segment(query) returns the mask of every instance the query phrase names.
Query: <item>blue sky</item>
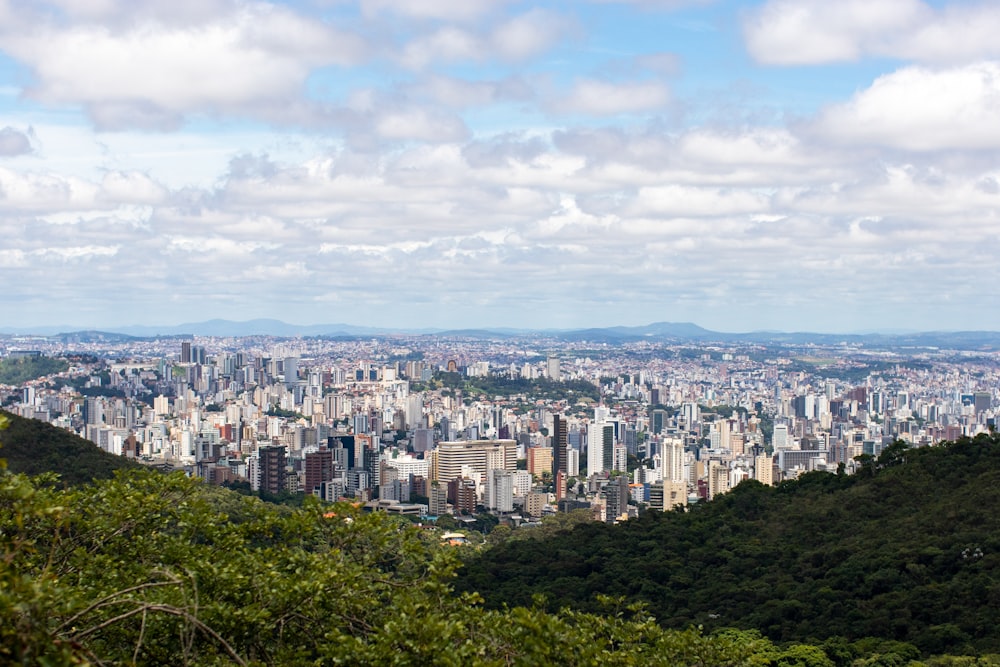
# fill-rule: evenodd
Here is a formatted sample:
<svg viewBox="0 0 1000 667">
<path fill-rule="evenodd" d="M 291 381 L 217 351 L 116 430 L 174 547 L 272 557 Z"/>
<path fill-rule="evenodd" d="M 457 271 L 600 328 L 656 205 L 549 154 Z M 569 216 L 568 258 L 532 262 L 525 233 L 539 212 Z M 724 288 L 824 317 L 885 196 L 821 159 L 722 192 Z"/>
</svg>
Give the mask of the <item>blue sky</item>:
<svg viewBox="0 0 1000 667">
<path fill-rule="evenodd" d="M 904 0 L 635 0 L 535 3 L 500 0 L 305 0 L 291 3 L 218 0 L 0 0 L 0 306 L 5 326 L 171 324 L 217 317 L 415 327 L 585 327 L 673 320 L 724 330 L 1000 329 L 995 254 L 1000 228 L 1000 6 L 991 2 Z"/>
</svg>

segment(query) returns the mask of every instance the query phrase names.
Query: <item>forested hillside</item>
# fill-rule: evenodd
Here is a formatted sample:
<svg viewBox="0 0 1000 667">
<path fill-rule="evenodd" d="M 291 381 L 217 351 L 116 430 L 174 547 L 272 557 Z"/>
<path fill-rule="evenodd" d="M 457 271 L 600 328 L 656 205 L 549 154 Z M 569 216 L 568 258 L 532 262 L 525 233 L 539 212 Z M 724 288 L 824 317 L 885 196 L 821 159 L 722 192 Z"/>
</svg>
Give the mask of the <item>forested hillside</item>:
<svg viewBox="0 0 1000 667">
<path fill-rule="evenodd" d="M 7 428 L 0 431 L 0 458 L 5 459 L 10 472 L 31 474 L 52 473 L 58 474 L 62 483 L 72 485 L 88 483 L 96 479 L 110 479 L 116 470 L 141 467 L 138 464 L 106 452 L 87 440 L 38 420 L 23 418 L 0 410 L 0 414 L 9 422 Z"/>
<path fill-rule="evenodd" d="M 805 645 L 777 646 L 753 633 L 704 634 L 698 629 L 665 630 L 644 612 L 608 601 L 604 614 L 550 613 L 535 607 L 486 611 L 474 596 L 454 595 L 449 585 L 460 552 L 441 545 L 438 536 L 381 513 L 365 514 L 350 505 L 323 507 L 313 500 L 297 511 L 265 503 L 183 477 L 142 470 L 122 473 L 113 480 L 68 489 L 0 471 L 0 663 L 57 665 L 320 665 L 646 665 L 707 667 L 785 665 L 832 666 L 822 649 Z"/>
<path fill-rule="evenodd" d="M 598 593 L 645 602 L 654 616 L 668 627 L 700 626 L 757 629 L 775 641 L 819 640 L 836 636 L 855 639 L 868 636 L 910 642 L 929 654 L 1000 650 L 1000 461 L 1000 437 L 986 435 L 941 446 L 909 450 L 898 442 L 854 477 L 815 472 L 773 488 L 747 481 L 730 493 L 685 512 L 652 513 L 620 525 L 585 524 L 544 541 L 509 541 L 472 559 L 460 574 L 457 588 L 480 593 L 491 608 L 529 603 L 534 595 L 545 594 L 551 608 L 567 605 L 593 611 Z"/>
<path fill-rule="evenodd" d="M 0 384 L 17 385 L 51 374 L 65 372 L 69 367 L 69 363 L 64 359 L 58 359 L 42 356 L 25 356 L 0 359 Z"/>
</svg>

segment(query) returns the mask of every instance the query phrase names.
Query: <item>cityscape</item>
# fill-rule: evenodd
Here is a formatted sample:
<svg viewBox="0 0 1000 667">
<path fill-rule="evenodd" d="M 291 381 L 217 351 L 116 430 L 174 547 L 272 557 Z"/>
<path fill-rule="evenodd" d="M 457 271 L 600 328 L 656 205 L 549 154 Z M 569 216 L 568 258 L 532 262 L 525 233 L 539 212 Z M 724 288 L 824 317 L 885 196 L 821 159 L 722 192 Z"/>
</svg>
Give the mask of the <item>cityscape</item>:
<svg viewBox="0 0 1000 667">
<path fill-rule="evenodd" d="M 1000 1 L 969 0 L 0 0 L 0 665 L 480 667 L 633 665 L 657 667 L 1000 667 L 1000 200 Z"/>
<path fill-rule="evenodd" d="M 484 513 L 511 527 L 532 526 L 548 514 L 585 509 L 595 521 L 614 523 L 636 517 L 642 511 L 664 511 L 712 499 L 750 478 L 769 486 L 814 470 L 848 475 L 898 439 L 917 448 L 993 431 L 999 383 L 996 351 L 870 348 L 860 344 L 749 344 L 671 339 L 566 342 L 551 334 L 399 334 L 374 337 L 176 336 L 145 338 L 82 332 L 54 337 L 0 337 L 0 355 L 9 363 L 45 356 L 69 358 L 66 369 L 2 390 L 6 410 L 74 432 L 107 452 L 157 467 L 182 470 L 215 485 L 243 484 L 270 497 L 311 494 L 324 500 L 362 502 L 366 508 L 436 521 L 446 515 L 471 524 Z"/>
</svg>

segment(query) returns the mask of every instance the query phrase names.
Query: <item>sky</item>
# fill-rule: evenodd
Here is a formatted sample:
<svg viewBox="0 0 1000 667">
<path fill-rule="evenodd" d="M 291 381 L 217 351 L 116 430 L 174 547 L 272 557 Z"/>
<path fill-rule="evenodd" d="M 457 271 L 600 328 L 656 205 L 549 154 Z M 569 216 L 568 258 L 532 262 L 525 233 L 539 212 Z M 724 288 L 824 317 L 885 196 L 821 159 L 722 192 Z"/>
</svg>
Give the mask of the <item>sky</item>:
<svg viewBox="0 0 1000 667">
<path fill-rule="evenodd" d="M 274 318 L 297 324 L 344 323 L 367 326 L 569 328 L 689 321 L 719 331 L 1000 330 L 1000 39 L 1000 3 L 950 0 L 609 0 L 538 2 L 503 0 L 316 0 L 253 2 L 224 0 L 0 0 L 0 326 L 106 328 L 230 319 Z"/>
</svg>

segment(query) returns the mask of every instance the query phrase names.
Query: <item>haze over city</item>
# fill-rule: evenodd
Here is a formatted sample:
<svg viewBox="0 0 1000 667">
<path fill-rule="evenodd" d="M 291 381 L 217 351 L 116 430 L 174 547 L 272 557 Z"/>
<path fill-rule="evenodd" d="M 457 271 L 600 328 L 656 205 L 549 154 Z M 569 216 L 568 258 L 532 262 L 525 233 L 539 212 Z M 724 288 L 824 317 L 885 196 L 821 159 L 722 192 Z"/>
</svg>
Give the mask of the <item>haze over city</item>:
<svg viewBox="0 0 1000 667">
<path fill-rule="evenodd" d="M 0 319 L 12 328 L 64 324 L 91 328 L 269 317 L 297 323 L 344 322 L 366 326 L 563 328 L 690 321 L 721 332 L 762 329 L 827 331 L 1000 329 L 997 284 L 1000 120 L 1000 7 L 992 3 L 898 0 L 505 2 L 500 0 L 311 2 L 0 1 Z"/>
</svg>

